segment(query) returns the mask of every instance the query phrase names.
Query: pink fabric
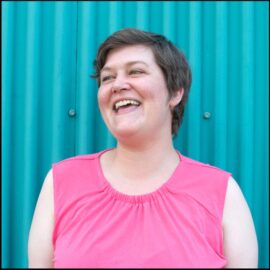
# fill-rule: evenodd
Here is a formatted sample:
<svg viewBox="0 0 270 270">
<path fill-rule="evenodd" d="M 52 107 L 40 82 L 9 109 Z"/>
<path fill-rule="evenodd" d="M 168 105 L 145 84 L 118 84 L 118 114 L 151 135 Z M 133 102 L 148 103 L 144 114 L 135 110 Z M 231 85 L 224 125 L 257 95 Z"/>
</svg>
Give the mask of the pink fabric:
<svg viewBox="0 0 270 270">
<path fill-rule="evenodd" d="M 64 160 L 53 165 L 55 212 L 55 225 L 53 237 L 54 251 L 54 268 L 81 268 L 150 268 L 155 267 L 172 268 L 221 268 L 225 266 L 226 260 L 223 255 L 222 234 L 221 222 L 227 185 L 230 174 L 222 170 L 190 159 L 178 153 L 181 161 L 171 177 L 167 182 L 154 192 L 142 195 L 126 195 L 115 190 L 103 176 L 99 160 L 103 151 L 95 154 L 79 156 Z"/>
</svg>

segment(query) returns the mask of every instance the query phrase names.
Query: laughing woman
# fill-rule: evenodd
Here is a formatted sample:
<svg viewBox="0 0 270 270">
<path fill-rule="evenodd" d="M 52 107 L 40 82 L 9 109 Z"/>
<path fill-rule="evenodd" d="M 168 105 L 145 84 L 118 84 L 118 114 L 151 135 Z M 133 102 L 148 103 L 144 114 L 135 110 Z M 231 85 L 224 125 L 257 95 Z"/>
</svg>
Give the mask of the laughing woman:
<svg viewBox="0 0 270 270">
<path fill-rule="evenodd" d="M 191 83 L 191 71 L 184 55 L 169 41 L 162 35 L 128 28 L 121 30 L 108 37 L 99 48 L 95 62 L 95 77 L 99 85 L 98 98 L 99 108 L 107 126 L 117 141 L 117 147 L 92 154 L 73 157 L 54 164 L 46 177 L 36 206 L 29 237 L 29 267 L 86 268 L 220 268 L 257 267 L 258 253 L 256 234 L 250 211 L 238 185 L 230 173 L 215 167 L 198 162 L 183 155 L 173 147 L 173 138 L 181 123 Z"/>
</svg>

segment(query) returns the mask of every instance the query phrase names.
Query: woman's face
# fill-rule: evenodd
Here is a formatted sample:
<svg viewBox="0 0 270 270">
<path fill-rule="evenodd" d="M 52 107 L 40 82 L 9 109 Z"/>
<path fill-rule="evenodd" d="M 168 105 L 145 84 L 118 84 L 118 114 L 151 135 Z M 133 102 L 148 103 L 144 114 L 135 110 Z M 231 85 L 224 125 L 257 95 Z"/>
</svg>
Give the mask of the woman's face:
<svg viewBox="0 0 270 270">
<path fill-rule="evenodd" d="M 139 135 L 139 138 L 150 137 L 159 132 L 164 131 L 171 133 L 171 114 L 170 105 L 173 106 L 180 101 L 179 98 L 169 100 L 169 96 L 164 76 L 159 66 L 156 64 L 154 56 L 150 48 L 142 45 L 130 45 L 110 51 L 107 57 L 105 65 L 101 71 L 100 82 L 100 87 L 98 93 L 98 99 L 99 107 L 105 122 L 112 133 L 117 139 L 126 138 L 130 138 L 134 135 Z"/>
</svg>

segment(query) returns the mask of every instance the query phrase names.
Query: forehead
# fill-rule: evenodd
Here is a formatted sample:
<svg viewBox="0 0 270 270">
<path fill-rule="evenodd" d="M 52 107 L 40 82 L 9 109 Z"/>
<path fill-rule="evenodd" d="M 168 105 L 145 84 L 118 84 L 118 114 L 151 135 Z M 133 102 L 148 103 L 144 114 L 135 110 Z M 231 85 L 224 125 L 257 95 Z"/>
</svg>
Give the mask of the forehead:
<svg viewBox="0 0 270 270">
<path fill-rule="evenodd" d="M 128 63 L 139 62 L 144 62 L 149 65 L 155 63 L 155 58 L 151 48 L 147 46 L 141 45 L 127 45 L 129 46 L 124 46 L 119 48 L 113 49 L 108 53 L 104 67 L 110 67 L 115 65 Z"/>
</svg>

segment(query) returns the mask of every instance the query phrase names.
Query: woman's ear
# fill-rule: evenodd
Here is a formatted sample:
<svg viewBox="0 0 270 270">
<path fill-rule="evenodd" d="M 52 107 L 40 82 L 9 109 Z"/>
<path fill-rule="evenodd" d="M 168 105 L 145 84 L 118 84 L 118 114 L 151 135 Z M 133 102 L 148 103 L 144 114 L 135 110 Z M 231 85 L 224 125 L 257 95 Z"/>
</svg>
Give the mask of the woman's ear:
<svg viewBox="0 0 270 270">
<path fill-rule="evenodd" d="M 182 99 L 184 93 L 184 89 L 182 88 L 178 90 L 177 90 L 171 98 L 169 102 L 169 105 L 171 109 L 172 109 L 180 103 Z"/>
</svg>

